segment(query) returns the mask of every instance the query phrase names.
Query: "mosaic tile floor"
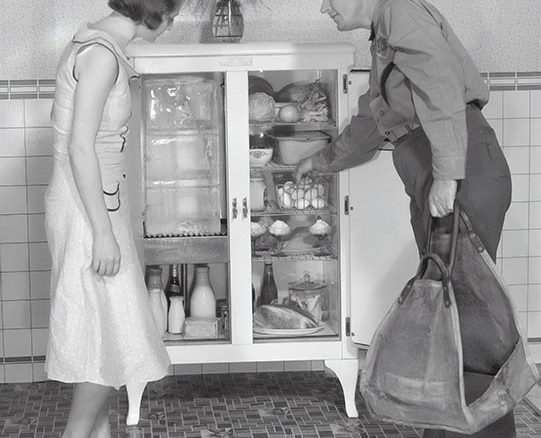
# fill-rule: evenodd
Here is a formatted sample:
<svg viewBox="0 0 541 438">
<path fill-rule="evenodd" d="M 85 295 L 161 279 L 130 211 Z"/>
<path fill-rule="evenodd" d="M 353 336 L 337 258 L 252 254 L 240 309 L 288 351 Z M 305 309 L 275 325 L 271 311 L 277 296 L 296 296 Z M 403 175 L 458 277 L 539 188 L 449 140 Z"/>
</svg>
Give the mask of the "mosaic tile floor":
<svg viewBox="0 0 541 438">
<path fill-rule="evenodd" d="M 341 387 L 336 378 L 323 372 L 292 372 L 286 373 L 231 374 L 186 376 L 170 376 L 148 386 L 143 398 L 140 424 L 136 427 L 126 427 L 124 423 L 127 410 L 127 398 L 124 388 L 112 395 L 110 417 L 114 437 L 142 438 L 189 437 L 276 438 L 280 437 L 393 438 L 420 437 L 422 431 L 399 426 L 379 423 L 371 419 L 359 395 L 356 400 L 360 419 L 350 419 L 345 415 Z M 72 390 L 71 385 L 54 382 L 0 385 L 0 436 L 8 438 L 27 438 L 60 437 L 67 418 Z M 541 437 L 541 416 L 536 415 L 524 402 L 515 409 L 518 438 Z"/>
</svg>

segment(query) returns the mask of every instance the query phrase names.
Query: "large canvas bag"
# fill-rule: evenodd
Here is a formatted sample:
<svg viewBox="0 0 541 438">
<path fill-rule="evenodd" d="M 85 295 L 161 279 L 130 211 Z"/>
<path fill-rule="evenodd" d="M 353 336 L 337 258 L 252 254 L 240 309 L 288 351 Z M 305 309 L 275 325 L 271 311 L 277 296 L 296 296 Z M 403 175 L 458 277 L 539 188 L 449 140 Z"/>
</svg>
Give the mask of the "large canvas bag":
<svg viewBox="0 0 541 438">
<path fill-rule="evenodd" d="M 517 317 L 506 286 L 464 212 L 455 204 L 452 234 L 443 237 L 433 236 L 433 226 L 431 226 L 428 249 L 421 258 L 417 273 L 407 284 L 376 331 L 367 354 L 365 366 L 361 373 L 361 392 L 373 416 L 377 419 L 416 427 L 442 429 L 465 434 L 476 433 L 506 414 L 520 401 L 539 380 L 539 373 L 529 354 L 526 339 L 518 326 Z M 494 375 L 492 382 L 481 396 L 468 405 L 465 400 L 463 338 L 467 345 L 464 354 L 471 369 L 490 369 Z M 461 322 L 460 310 L 465 315 Z M 475 284 L 474 288 L 462 285 Z M 468 306 L 473 302 L 473 310 Z"/>
</svg>

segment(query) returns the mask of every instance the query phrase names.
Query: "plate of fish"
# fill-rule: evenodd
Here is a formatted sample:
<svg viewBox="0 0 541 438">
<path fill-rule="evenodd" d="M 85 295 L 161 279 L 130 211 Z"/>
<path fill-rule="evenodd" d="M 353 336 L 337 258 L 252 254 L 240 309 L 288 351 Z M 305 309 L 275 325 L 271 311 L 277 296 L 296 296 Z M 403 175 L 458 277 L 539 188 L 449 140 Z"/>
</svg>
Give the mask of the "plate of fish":
<svg viewBox="0 0 541 438">
<path fill-rule="evenodd" d="M 318 324 L 311 314 L 294 304 L 285 305 L 279 304 L 267 304 L 259 306 L 253 316 L 253 332 L 260 334 L 278 336 L 300 336 L 315 333 L 323 329 L 325 324 Z"/>
</svg>

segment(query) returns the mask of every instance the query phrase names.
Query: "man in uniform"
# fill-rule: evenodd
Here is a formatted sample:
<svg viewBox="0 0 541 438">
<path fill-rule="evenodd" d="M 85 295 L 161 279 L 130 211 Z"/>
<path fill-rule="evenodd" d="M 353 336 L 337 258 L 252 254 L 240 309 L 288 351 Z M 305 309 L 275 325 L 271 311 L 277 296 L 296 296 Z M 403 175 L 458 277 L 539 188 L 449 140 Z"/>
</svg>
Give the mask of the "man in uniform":
<svg viewBox="0 0 541 438">
<path fill-rule="evenodd" d="M 490 256 L 495 260 L 505 215 L 511 200 L 511 177 L 506 161 L 495 135 L 480 111 L 488 100 L 488 90 L 476 66 L 446 20 L 437 9 L 425 0 L 324 0 L 320 12 L 328 14 L 336 23 L 339 31 L 361 28 L 370 29 L 372 63 L 369 92 L 359 98 L 359 111 L 333 145 L 300 162 L 297 168 L 297 180 L 310 171 L 339 171 L 356 166 L 372 158 L 385 140 L 394 144 L 393 161 L 410 199 L 411 223 L 419 250 L 424 248 L 430 216 L 445 218 L 440 226 L 446 226 L 456 198 L 467 213 L 475 230 L 484 243 Z M 516 436 L 513 413 L 510 413 L 474 436 L 478 438 L 511 438 Z M 465 372 L 466 399 L 468 403 L 476 399 L 490 384 L 493 376 Z M 460 437 L 465 435 L 441 431 L 426 430 L 424 438 Z"/>
</svg>

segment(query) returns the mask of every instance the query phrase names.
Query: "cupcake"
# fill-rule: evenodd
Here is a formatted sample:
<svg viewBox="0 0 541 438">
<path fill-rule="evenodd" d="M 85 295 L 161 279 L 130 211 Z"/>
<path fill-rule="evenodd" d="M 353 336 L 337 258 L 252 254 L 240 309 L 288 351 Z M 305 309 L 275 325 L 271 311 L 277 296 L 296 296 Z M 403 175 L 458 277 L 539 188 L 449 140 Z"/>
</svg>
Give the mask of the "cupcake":
<svg viewBox="0 0 541 438">
<path fill-rule="evenodd" d="M 314 235 L 325 235 L 329 233 L 330 229 L 330 225 L 326 222 L 319 218 L 313 225 L 309 227 L 309 232 Z"/>
<path fill-rule="evenodd" d="M 285 236 L 289 234 L 291 230 L 288 224 L 280 220 L 275 220 L 272 224 L 269 229 L 269 231 L 272 235 L 277 236 Z"/>
<path fill-rule="evenodd" d="M 258 237 L 264 234 L 266 230 L 265 229 L 260 223 L 255 222 L 251 222 L 250 227 L 251 237 Z"/>
</svg>

